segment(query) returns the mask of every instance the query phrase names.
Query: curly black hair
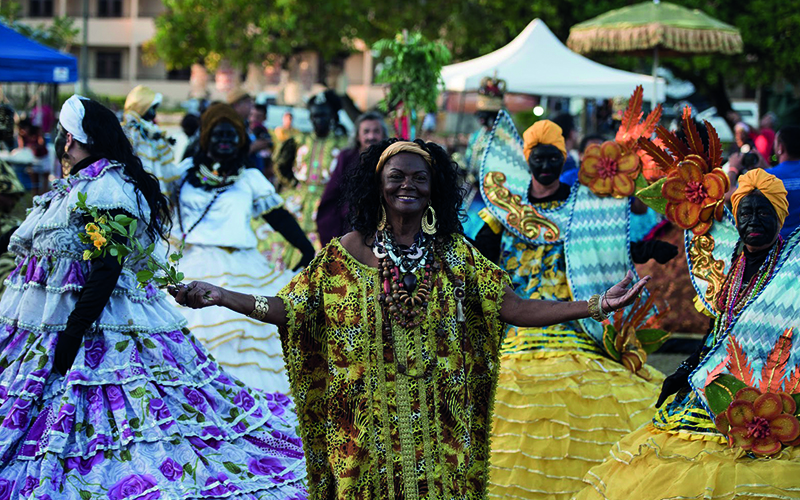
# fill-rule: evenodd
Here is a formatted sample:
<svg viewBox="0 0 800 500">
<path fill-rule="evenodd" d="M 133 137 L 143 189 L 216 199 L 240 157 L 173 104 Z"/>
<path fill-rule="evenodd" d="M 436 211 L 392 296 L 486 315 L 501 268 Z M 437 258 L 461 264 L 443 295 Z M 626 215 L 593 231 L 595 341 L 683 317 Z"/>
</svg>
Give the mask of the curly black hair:
<svg viewBox="0 0 800 500">
<path fill-rule="evenodd" d="M 153 239 L 160 238 L 166 241 L 171 227 L 171 218 L 167 199 L 162 193 L 157 179 L 145 170 L 140 159 L 135 153 L 116 116 L 112 111 L 94 100 L 82 99 L 81 103 L 85 109 L 85 113 L 82 123 L 83 129 L 91 140 L 89 144 L 85 146 L 91 155 L 115 161 L 121 163 L 125 174 L 144 198 L 150 209 L 150 219 L 143 221 L 147 224 L 146 232 Z"/>
<path fill-rule="evenodd" d="M 374 173 L 381 154 L 392 144 L 401 139 L 393 138 L 372 146 L 362 153 L 358 164 L 349 170 L 346 176 L 346 204 L 349 208 L 349 220 L 352 228 L 367 237 L 375 233 L 381 214 L 382 195 L 380 189 L 380 176 Z M 437 236 L 448 237 L 454 234 L 463 234 L 462 224 L 463 214 L 462 206 L 464 196 L 463 179 L 459 167 L 442 147 L 432 142 L 426 142 L 419 139 L 413 141 L 432 156 L 431 204 L 437 215 Z"/>
</svg>

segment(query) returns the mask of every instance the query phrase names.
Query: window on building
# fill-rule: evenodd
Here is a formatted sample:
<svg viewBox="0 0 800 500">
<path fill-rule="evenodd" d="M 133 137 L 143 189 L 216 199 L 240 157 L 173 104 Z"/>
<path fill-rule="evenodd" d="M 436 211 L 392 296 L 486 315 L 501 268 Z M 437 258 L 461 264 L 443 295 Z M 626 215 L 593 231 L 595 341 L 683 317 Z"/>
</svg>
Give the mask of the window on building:
<svg viewBox="0 0 800 500">
<path fill-rule="evenodd" d="M 183 68 L 181 69 L 175 69 L 167 71 L 167 80 L 185 81 L 189 81 L 191 76 L 191 68 Z"/>
<path fill-rule="evenodd" d="M 53 0 L 29 0 L 29 17 L 53 17 Z"/>
<path fill-rule="evenodd" d="M 98 17 L 122 17 L 122 0 L 98 0 Z"/>
<path fill-rule="evenodd" d="M 120 52 L 102 51 L 98 51 L 96 54 L 96 78 L 101 79 L 121 79 L 122 54 Z"/>
</svg>

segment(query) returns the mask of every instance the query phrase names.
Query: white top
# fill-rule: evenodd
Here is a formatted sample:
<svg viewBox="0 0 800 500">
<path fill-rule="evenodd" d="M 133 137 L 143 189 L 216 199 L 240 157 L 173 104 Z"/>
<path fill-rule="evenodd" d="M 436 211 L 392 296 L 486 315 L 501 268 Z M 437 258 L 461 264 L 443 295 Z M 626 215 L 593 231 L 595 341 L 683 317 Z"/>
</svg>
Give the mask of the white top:
<svg viewBox="0 0 800 500">
<path fill-rule="evenodd" d="M 244 169 L 240 177 L 230 186 L 209 190 L 193 186 L 188 182 L 183 182 L 188 170 L 193 164 L 192 158 L 187 158 L 180 165 L 182 171 L 181 180 L 174 186 L 176 190 L 183 183 L 180 193 L 179 208 L 183 226 L 182 230 L 179 221 L 177 207 L 173 212 L 173 236 L 180 238 L 183 232 L 187 232 L 186 244 L 209 245 L 242 249 L 256 248 L 258 240 L 251 226 L 251 220 L 283 205 L 283 200 L 276 192 L 275 188 L 259 170 L 251 168 Z M 216 192 L 220 192 L 205 216 L 202 215 L 213 200 Z"/>
</svg>

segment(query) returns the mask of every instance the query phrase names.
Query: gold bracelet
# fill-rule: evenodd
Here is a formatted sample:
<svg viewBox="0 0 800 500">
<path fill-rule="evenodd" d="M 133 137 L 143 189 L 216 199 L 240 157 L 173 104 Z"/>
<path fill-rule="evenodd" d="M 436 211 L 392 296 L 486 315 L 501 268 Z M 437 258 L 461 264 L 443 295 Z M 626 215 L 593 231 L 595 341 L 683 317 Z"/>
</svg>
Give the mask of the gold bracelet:
<svg viewBox="0 0 800 500">
<path fill-rule="evenodd" d="M 588 301 L 588 310 L 590 317 L 596 321 L 601 322 L 607 319 L 607 316 L 604 312 L 600 303 L 601 299 L 601 295 L 597 294 L 593 294 Z"/>
<path fill-rule="evenodd" d="M 260 296 L 254 296 L 255 300 L 255 306 L 252 312 L 248 316 L 251 318 L 264 322 L 269 311 L 270 306 L 267 297 L 258 295 Z"/>
</svg>

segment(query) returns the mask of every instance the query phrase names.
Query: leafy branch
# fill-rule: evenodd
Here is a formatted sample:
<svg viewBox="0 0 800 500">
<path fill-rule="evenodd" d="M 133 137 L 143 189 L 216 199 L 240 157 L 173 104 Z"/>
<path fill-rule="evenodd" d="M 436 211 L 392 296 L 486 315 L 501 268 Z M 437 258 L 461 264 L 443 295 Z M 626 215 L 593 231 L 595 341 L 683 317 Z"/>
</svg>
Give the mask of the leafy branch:
<svg viewBox="0 0 800 500">
<path fill-rule="evenodd" d="M 392 39 L 378 40 L 372 48 L 385 56 L 382 68 L 376 78 L 377 83 L 388 84 L 388 92 L 381 105 L 384 111 L 394 113 L 397 118 L 407 116 L 412 122 L 416 121 L 427 112 L 437 112 L 437 99 L 442 85 L 441 70 L 451 59 L 450 51 L 440 42 L 430 42 L 419 32 L 408 34 L 398 34 Z"/>
<path fill-rule="evenodd" d="M 89 260 L 110 255 L 117 258 L 120 264 L 128 258 L 132 265 L 138 262 L 145 261 L 145 268 L 136 274 L 136 278 L 141 288 L 153 280 L 160 288 L 168 286 L 179 286 L 185 275 L 177 269 L 177 265 L 183 255 L 183 242 L 177 252 L 169 254 L 169 263 L 165 265 L 153 256 L 156 246 L 153 242 L 145 248 L 136 237 L 137 220 L 124 214 L 119 214 L 113 217 L 108 213 L 86 203 L 87 197 L 86 193 L 78 193 L 78 201 L 76 205 L 76 210 L 88 215 L 93 221 L 85 225 L 85 232 L 79 233 L 79 238 L 82 243 L 92 245 L 92 248 L 85 250 L 83 254 L 83 260 Z M 128 240 L 127 244 L 118 241 L 120 237 Z"/>
</svg>

